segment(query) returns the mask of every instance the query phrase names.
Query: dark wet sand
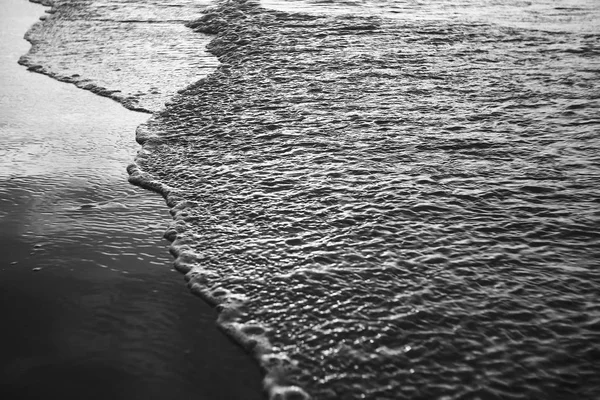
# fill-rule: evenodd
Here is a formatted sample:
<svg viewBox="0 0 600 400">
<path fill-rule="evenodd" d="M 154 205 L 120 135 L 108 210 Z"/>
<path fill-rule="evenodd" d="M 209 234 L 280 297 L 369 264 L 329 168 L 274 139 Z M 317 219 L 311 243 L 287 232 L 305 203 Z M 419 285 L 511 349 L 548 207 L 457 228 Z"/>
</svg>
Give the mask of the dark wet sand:
<svg viewBox="0 0 600 400">
<path fill-rule="evenodd" d="M 25 70 L 16 61 L 30 46 L 20 38 L 43 11 L 23 0 L 0 4 L 2 45 L 0 73 L 0 219 L 0 399 L 211 399 L 264 399 L 259 368 L 250 356 L 216 327 L 216 312 L 200 299 L 190 294 L 181 275 L 171 269 L 172 259 L 167 250 L 168 243 L 161 236 L 170 218 L 163 200 L 157 195 L 129 185 L 125 168 L 135 155 L 134 126 L 117 125 L 120 116 L 114 103 L 81 90 L 63 90 L 67 85 Z M 103 204 L 108 200 L 118 203 L 113 208 L 83 209 L 82 204 Z M 131 153 L 126 149 L 123 159 L 115 160 L 128 145 L 119 142 L 122 135 L 133 147 Z"/>
<path fill-rule="evenodd" d="M 97 268 L 71 271 L 67 268 L 46 268 L 33 272 L 40 265 L 35 254 L 31 255 L 33 245 L 1 233 L 0 238 L 0 312 L 3 320 L 0 332 L 0 399 L 17 399 L 57 398 L 66 399 L 262 399 L 261 374 L 253 360 L 215 327 L 216 311 L 185 291 L 182 277 L 167 268 L 143 273 L 124 274 Z"/>
</svg>

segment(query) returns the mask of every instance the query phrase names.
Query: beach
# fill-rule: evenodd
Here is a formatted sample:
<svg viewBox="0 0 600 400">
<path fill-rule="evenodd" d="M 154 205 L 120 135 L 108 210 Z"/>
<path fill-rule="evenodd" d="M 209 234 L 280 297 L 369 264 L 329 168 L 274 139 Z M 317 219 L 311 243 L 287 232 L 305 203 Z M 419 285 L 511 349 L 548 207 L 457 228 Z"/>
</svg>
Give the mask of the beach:
<svg viewBox="0 0 600 400">
<path fill-rule="evenodd" d="M 0 396 L 4 399 L 37 399 L 41 397 L 107 399 L 216 399 L 263 398 L 260 371 L 250 356 L 223 334 L 215 325 L 216 311 L 187 291 L 182 276 L 172 269 L 172 257 L 168 252 L 168 242 L 161 237 L 171 218 L 160 196 L 129 185 L 125 168 L 136 154 L 135 129 L 149 114 L 130 112 L 116 102 L 27 70 L 16 62 L 31 46 L 23 38 L 26 31 L 44 12 L 44 8 L 23 0 L 2 2 L 2 48 L 0 120 L 0 255 L 0 311 L 3 317 L 0 339 Z"/>
<path fill-rule="evenodd" d="M 6 331 L 5 388 L 15 393 L 57 382 L 42 370 L 81 372 L 84 376 L 69 383 L 104 377 L 113 385 L 98 384 L 99 397 L 130 396 L 244 398 L 337 400 L 502 399 L 596 400 L 600 394 L 599 365 L 600 205 L 600 86 L 600 8 L 594 0 L 481 0 L 404 2 L 400 0 L 223 0 L 211 2 L 188 0 L 91 0 L 83 2 L 44 0 L 53 7 L 25 36 L 34 46 L 18 62 L 29 69 L 68 83 L 86 99 L 42 93 L 50 79 L 35 74 L 21 75 L 4 85 L 36 88 L 34 98 L 53 100 L 28 111 L 23 105 L 37 102 L 18 95 L 20 106 L 3 112 L 1 209 L 4 246 L 14 253 L 2 269 L 6 310 L 45 310 L 35 315 L 10 311 L 13 330 Z"/>
</svg>

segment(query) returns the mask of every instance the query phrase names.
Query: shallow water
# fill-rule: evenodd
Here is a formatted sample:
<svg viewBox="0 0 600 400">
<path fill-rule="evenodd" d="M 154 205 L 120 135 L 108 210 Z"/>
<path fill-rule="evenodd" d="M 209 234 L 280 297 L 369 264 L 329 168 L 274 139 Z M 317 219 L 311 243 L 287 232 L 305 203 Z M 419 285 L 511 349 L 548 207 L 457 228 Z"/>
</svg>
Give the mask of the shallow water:
<svg viewBox="0 0 600 400">
<path fill-rule="evenodd" d="M 218 35 L 208 47 L 222 62 L 215 73 L 177 93 L 137 134 L 144 147 L 130 171 L 132 182 L 165 194 L 176 220 L 168 232 L 178 269 L 187 273 L 191 289 L 222 308 L 220 324 L 256 355 L 268 372 L 265 382 L 274 397 L 279 391 L 321 399 L 596 398 L 600 393 L 598 354 L 600 310 L 597 294 L 600 256 L 598 74 L 600 69 L 597 9 L 593 3 L 578 3 L 592 12 L 561 8 L 554 17 L 548 2 L 510 3 L 508 20 L 484 3 L 463 2 L 447 17 L 448 2 L 421 2 L 397 14 L 393 9 L 403 2 L 328 2 L 349 13 L 367 4 L 374 12 L 343 15 L 326 5 L 310 6 L 308 14 L 263 9 L 250 2 L 235 0 L 218 5 L 189 27 L 195 31 Z"/>
<path fill-rule="evenodd" d="M 274 0 L 262 0 L 261 5 L 270 9 L 292 12 L 304 12 L 339 15 L 348 14 L 377 16 L 408 21 L 450 21 L 470 23 L 486 23 L 508 27 L 560 32 L 598 33 L 597 23 L 600 18 L 600 11 L 595 0 L 539 0 L 533 1 L 511 0 L 500 1 L 494 0 L 430 0 L 422 1 L 400 0 Z"/>
<path fill-rule="evenodd" d="M 153 112 L 161 109 L 165 101 L 182 88 L 196 81 L 214 69 L 217 63 L 214 57 L 203 51 L 209 40 L 208 36 L 195 34 L 184 26 L 184 22 L 194 18 L 208 5 L 208 1 L 181 0 L 170 2 L 138 0 L 97 1 L 73 2 L 58 0 L 47 2 L 53 5 L 43 24 L 36 25 L 28 33 L 28 40 L 34 42 L 33 49 L 20 61 L 30 68 L 102 95 L 116 99 L 129 109 Z"/>
</svg>

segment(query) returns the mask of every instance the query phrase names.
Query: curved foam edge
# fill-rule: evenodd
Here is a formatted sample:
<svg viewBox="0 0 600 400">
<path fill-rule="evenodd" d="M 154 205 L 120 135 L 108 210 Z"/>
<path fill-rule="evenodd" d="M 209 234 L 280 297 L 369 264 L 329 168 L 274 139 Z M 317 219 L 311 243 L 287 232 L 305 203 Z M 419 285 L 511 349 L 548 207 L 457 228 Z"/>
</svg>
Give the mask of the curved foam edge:
<svg viewBox="0 0 600 400">
<path fill-rule="evenodd" d="M 245 314 L 246 297 L 242 294 L 232 292 L 222 287 L 216 282 L 219 277 L 217 273 L 204 266 L 210 263 L 210 259 L 194 251 L 191 245 L 197 240 L 192 236 L 187 220 L 191 210 L 199 206 L 196 202 L 184 200 L 171 188 L 155 179 L 149 174 L 143 171 L 136 162 L 127 167 L 130 183 L 159 193 L 165 198 L 170 210 L 173 220 L 165 232 L 164 237 L 172 242 L 169 250 L 175 259 L 173 264 L 175 269 L 183 274 L 190 291 L 215 307 L 219 313 L 217 324 L 221 330 L 255 357 L 265 374 L 263 381 L 263 385 L 271 400 L 307 400 L 311 398 L 303 389 L 290 383 L 290 377 L 294 375 L 296 364 L 269 342 L 267 335 L 268 328 L 254 322 L 243 322 L 242 318 Z M 143 158 L 143 149 L 136 159 Z"/>
<path fill-rule="evenodd" d="M 136 106 L 132 100 L 118 94 L 119 90 L 110 90 L 92 83 L 86 79 L 80 79 L 75 77 L 62 75 L 48 70 L 43 66 L 32 63 L 27 55 L 27 54 L 20 57 L 18 61 L 19 64 L 25 66 L 30 71 L 46 75 L 56 80 L 61 82 L 73 84 L 81 89 L 89 91 L 97 95 L 108 98 L 118 102 L 126 108 L 132 111 L 141 112 L 151 114 L 152 111 L 142 107 Z M 34 44 L 31 40 L 30 43 Z"/>
<path fill-rule="evenodd" d="M 253 355 L 264 372 L 263 386 L 270 400 L 310 400 L 310 394 L 292 382 L 298 364 L 270 342 L 267 335 L 269 328 L 254 321 L 245 321 L 247 299 L 244 294 L 231 292 L 220 285 L 218 272 L 207 267 L 212 263 L 210 257 L 200 254 L 193 249 L 193 244 L 197 242 L 188 223 L 192 221 L 193 209 L 201 206 L 197 203 L 183 199 L 175 189 L 167 186 L 142 169 L 146 155 L 151 153 L 156 144 L 169 139 L 170 135 L 156 134 L 162 131 L 155 119 L 151 118 L 136 129 L 136 141 L 142 146 L 133 164 L 128 167 L 130 183 L 159 193 L 165 198 L 173 219 L 163 236 L 172 243 L 169 250 L 175 259 L 173 264 L 175 269 L 183 274 L 190 291 L 215 307 L 219 313 L 217 324 L 227 335 Z M 217 35 L 208 46 L 211 52 L 217 55 L 213 44 L 220 40 L 219 35 L 227 31 L 226 24 L 216 23 L 212 18 L 220 6 L 242 5 L 248 7 L 259 7 L 259 2 L 252 0 L 222 0 L 205 10 L 205 16 L 198 21 L 192 22 L 188 26 L 197 31 L 201 25 Z M 208 18 L 213 24 L 206 23 Z M 222 63 L 219 68 L 224 68 Z"/>
<path fill-rule="evenodd" d="M 58 81 L 73 84 L 79 88 L 89 91 L 99 96 L 106 97 L 118 102 L 128 109 L 137 112 L 152 113 L 152 111 L 137 105 L 134 99 L 121 95 L 119 90 L 111 90 L 92 83 L 90 80 L 82 78 L 78 75 L 64 75 L 54 71 L 51 71 L 42 65 L 34 63 L 31 59 L 31 55 L 35 50 L 39 44 L 35 37 L 35 33 L 38 28 L 38 24 L 42 24 L 49 20 L 49 16 L 57 13 L 57 7 L 54 0 L 29 0 L 33 3 L 39 4 L 45 7 L 51 7 L 45 11 L 45 15 L 40 16 L 40 21 L 32 26 L 26 33 L 24 37 L 31 45 L 31 47 L 26 54 L 21 56 L 18 61 L 19 64 L 25 66 L 30 71 L 46 75 Z"/>
</svg>

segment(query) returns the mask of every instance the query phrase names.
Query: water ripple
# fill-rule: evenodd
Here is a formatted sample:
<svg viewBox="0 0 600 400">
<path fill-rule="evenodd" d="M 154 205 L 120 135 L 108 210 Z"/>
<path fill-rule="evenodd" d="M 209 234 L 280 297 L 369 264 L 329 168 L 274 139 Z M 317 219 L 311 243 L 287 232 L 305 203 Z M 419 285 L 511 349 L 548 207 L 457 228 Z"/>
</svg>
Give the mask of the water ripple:
<svg viewBox="0 0 600 400">
<path fill-rule="evenodd" d="M 147 153 L 139 155 L 131 180 L 166 194 L 176 221 L 167 235 L 174 243 L 173 251 L 194 290 L 229 310 L 233 305 L 223 298 L 241 296 L 243 305 L 235 314 L 225 313 L 221 323 L 265 361 L 265 354 L 286 354 L 277 368 L 264 364 L 282 384 L 304 386 L 315 398 L 514 398 L 591 397 L 598 392 L 598 307 L 599 213 L 597 111 L 598 36 L 556 33 L 457 21 L 399 21 L 374 17 L 296 14 L 260 9 L 248 1 L 222 3 L 190 26 L 199 32 L 218 33 L 209 48 L 223 64 L 215 73 L 183 91 L 139 131 Z M 261 326 L 250 335 L 243 326 Z"/>
</svg>

